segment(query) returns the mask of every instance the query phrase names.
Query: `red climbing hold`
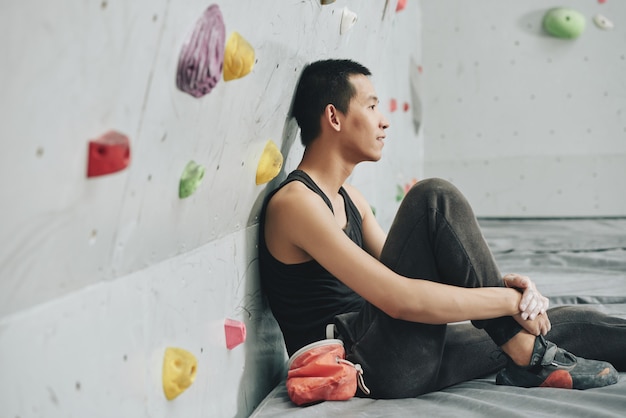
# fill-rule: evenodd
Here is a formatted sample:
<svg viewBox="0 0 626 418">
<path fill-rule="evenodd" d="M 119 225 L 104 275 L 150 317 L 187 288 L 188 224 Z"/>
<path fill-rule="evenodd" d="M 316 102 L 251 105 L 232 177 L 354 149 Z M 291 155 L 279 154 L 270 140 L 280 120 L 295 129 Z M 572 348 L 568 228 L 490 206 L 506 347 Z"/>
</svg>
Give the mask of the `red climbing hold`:
<svg viewBox="0 0 626 418">
<path fill-rule="evenodd" d="M 408 102 L 404 102 L 403 107 L 403 111 L 406 112 L 409 110 L 410 106 Z"/>
<path fill-rule="evenodd" d="M 229 350 L 234 348 L 244 342 L 246 338 L 246 329 L 245 324 L 239 321 L 234 320 L 230 319 L 226 319 L 224 324 L 225 328 L 226 345 Z"/>
<path fill-rule="evenodd" d="M 120 171 L 127 167 L 130 162 L 130 146 L 128 137 L 118 132 L 110 131 L 98 138 L 89 142 L 88 158 L 87 177 L 93 177 L 100 176 Z"/>
<path fill-rule="evenodd" d="M 398 12 L 402 10 L 406 7 L 406 0 L 398 0 L 397 6 L 396 8 L 396 12 Z"/>
<path fill-rule="evenodd" d="M 397 109 L 397 100 L 392 98 L 390 101 L 390 112 L 394 113 Z"/>
</svg>

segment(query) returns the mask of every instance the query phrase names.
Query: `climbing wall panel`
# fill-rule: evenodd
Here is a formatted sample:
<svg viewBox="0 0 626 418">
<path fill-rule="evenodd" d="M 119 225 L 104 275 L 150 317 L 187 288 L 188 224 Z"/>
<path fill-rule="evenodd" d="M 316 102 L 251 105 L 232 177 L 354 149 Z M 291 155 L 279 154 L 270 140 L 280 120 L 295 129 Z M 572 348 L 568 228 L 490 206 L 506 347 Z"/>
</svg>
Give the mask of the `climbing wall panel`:
<svg viewBox="0 0 626 418">
<path fill-rule="evenodd" d="M 3 52 L 0 76 L 3 150 L 0 154 L 0 209 L 4 217 L 0 228 L 0 408 L 0 417 L 135 416 L 165 417 L 246 416 L 283 376 L 285 355 L 282 337 L 259 289 L 256 248 L 259 207 L 267 191 L 297 164 L 302 152 L 296 125 L 288 116 L 293 90 L 302 67 L 312 60 L 331 57 L 356 59 L 370 68 L 382 103 L 397 100 L 386 147 L 387 161 L 359 168 L 351 180 L 369 197 L 383 225 L 388 226 L 397 205 L 397 187 L 421 176 L 422 141 L 414 106 L 416 69 L 420 63 L 418 2 L 407 2 L 399 12 L 395 1 L 301 1 L 175 2 L 168 0 L 126 2 L 111 0 L 89 2 L 33 0 L 0 5 L 0 36 Z M 198 362 L 166 357 L 167 348 L 181 348 Z M 209 57 L 211 62 L 185 60 L 190 57 Z"/>
<path fill-rule="evenodd" d="M 618 190 L 621 179 L 626 177 L 626 86 L 623 75 L 626 71 L 626 28 L 619 20 L 626 15 L 626 3 L 620 1 L 570 0 L 557 5 L 572 11 L 571 22 L 577 16 L 584 16 L 584 30 L 572 30 L 571 37 L 557 37 L 546 30 L 544 20 L 555 5 L 540 1 L 510 2 L 487 0 L 468 2 L 449 0 L 438 1 L 424 0 L 424 21 L 424 94 L 427 117 L 425 125 L 425 175 L 449 178 L 468 195 L 478 215 L 503 217 L 618 216 L 626 216 L 626 200 Z M 593 22 L 600 14 L 615 25 L 608 29 Z M 561 28 L 560 34 L 567 35 L 567 28 Z M 553 21 L 549 26 L 559 28 Z"/>
</svg>

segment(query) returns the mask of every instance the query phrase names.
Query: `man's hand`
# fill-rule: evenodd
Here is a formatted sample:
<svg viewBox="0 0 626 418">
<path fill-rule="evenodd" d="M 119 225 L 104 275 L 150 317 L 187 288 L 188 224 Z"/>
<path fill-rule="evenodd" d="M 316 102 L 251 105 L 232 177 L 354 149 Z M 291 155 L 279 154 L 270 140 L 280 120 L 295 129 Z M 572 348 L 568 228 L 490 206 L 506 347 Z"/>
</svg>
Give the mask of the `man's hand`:
<svg viewBox="0 0 626 418">
<path fill-rule="evenodd" d="M 541 335 L 545 335 L 551 330 L 551 324 L 546 312 L 549 305 L 549 300 L 541 295 L 534 283 L 527 276 L 511 273 L 503 277 L 504 282 L 507 287 L 516 289 L 523 293 L 519 308 L 521 312 L 513 317 L 526 331 L 536 336 Z"/>
<path fill-rule="evenodd" d="M 526 319 L 522 319 L 520 313 L 512 317 L 527 331 L 531 334 L 536 336 L 543 335 L 545 336 L 551 329 L 551 323 L 549 319 L 547 314 L 538 314 L 534 320 Z"/>
<path fill-rule="evenodd" d="M 534 283 L 526 276 L 512 273 L 504 276 L 503 279 L 506 287 L 517 289 L 518 291 L 522 292 L 522 298 L 519 306 L 521 319 L 533 321 L 539 315 L 545 315 L 549 305 L 549 300 L 541 295 Z"/>
</svg>

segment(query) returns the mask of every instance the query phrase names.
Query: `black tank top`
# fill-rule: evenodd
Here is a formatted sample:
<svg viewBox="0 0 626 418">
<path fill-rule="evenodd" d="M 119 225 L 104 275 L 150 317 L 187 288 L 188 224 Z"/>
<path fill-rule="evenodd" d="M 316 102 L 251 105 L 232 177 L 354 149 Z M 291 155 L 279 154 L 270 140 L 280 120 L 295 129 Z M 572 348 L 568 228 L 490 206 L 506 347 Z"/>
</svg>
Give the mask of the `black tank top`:
<svg viewBox="0 0 626 418">
<path fill-rule="evenodd" d="M 329 199 L 305 172 L 295 169 L 281 185 L 268 196 L 261 211 L 259 231 L 259 266 L 262 287 L 267 297 L 273 314 L 281 328 L 289 356 L 305 345 L 325 338 L 326 325 L 333 322 L 335 315 L 359 310 L 364 302 L 361 297 L 332 275 L 315 260 L 294 264 L 284 264 L 272 256 L 267 248 L 264 237 L 264 222 L 267 203 L 278 190 L 291 181 L 300 181 L 321 197 L 332 212 L 332 205 Z M 362 248 L 362 220 L 358 210 L 343 187 L 338 191 L 344 200 L 346 210 L 347 224 L 344 231 L 350 239 Z"/>
</svg>

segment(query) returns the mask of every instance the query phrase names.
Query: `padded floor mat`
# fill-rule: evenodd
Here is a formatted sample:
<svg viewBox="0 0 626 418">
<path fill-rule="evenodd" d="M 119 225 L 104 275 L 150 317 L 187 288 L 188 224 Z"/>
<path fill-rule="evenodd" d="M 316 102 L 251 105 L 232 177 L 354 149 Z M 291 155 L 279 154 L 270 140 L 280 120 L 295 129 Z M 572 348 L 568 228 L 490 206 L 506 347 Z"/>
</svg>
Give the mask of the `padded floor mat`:
<svg viewBox="0 0 626 418">
<path fill-rule="evenodd" d="M 542 293 L 550 298 L 552 306 L 572 304 L 584 304 L 616 316 L 626 317 L 626 219 L 526 220 L 503 220 L 481 219 L 480 224 L 503 274 L 513 272 L 529 275 L 537 284 Z M 326 402 L 306 407 L 297 407 L 290 402 L 282 381 L 253 412 L 253 418 L 286 417 L 406 417 L 411 416 L 462 417 L 555 417 L 626 417 L 626 373 L 621 373 L 618 384 L 608 387 L 583 391 L 554 389 L 522 389 L 495 385 L 493 376 L 477 379 L 412 399 L 391 400 L 353 399 L 343 402 Z"/>
</svg>

